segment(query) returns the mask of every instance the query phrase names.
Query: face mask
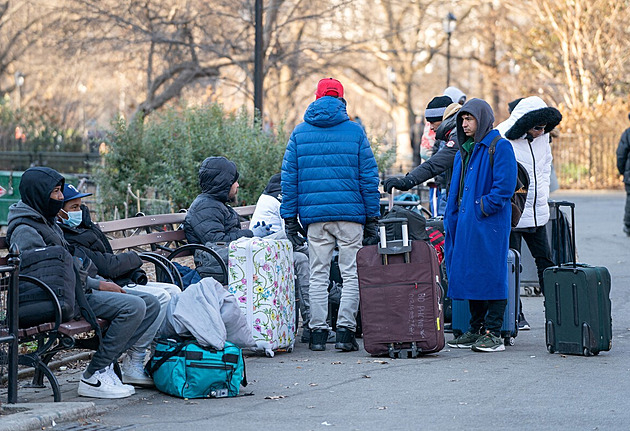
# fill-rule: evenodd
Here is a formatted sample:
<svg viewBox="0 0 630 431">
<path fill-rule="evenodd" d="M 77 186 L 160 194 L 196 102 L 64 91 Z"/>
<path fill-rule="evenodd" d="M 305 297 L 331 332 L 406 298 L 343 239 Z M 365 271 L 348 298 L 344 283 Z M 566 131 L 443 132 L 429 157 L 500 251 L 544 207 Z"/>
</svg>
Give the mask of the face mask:
<svg viewBox="0 0 630 431">
<path fill-rule="evenodd" d="M 46 214 L 42 214 L 47 218 L 53 217 L 54 218 L 63 207 L 64 203 L 62 200 L 58 200 L 50 198 L 46 210 Z"/>
<path fill-rule="evenodd" d="M 61 211 L 63 211 L 68 217 L 68 219 L 62 219 L 62 222 L 66 225 L 70 227 L 76 227 L 80 225 L 82 221 L 82 211 L 76 211 L 66 212 L 66 211 L 62 209 Z"/>
</svg>

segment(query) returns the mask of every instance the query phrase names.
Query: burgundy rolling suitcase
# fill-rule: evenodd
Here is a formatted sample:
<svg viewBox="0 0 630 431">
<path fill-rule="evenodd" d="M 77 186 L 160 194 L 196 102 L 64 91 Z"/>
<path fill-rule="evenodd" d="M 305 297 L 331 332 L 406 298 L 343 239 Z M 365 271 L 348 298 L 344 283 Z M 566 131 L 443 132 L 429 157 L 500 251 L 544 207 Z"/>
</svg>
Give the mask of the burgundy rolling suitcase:
<svg viewBox="0 0 630 431">
<path fill-rule="evenodd" d="M 357 262 L 362 316 L 364 348 L 369 354 L 378 355 L 388 354 L 393 358 L 415 357 L 422 354 L 439 352 L 444 346 L 443 314 L 440 300 L 442 293 L 439 281 L 439 269 L 436 251 L 429 243 L 421 240 L 409 241 L 405 219 L 390 219 L 379 222 L 381 242 L 377 245 L 363 247 L 357 254 Z M 400 224 L 400 228 L 393 239 L 386 238 L 386 223 Z"/>
</svg>

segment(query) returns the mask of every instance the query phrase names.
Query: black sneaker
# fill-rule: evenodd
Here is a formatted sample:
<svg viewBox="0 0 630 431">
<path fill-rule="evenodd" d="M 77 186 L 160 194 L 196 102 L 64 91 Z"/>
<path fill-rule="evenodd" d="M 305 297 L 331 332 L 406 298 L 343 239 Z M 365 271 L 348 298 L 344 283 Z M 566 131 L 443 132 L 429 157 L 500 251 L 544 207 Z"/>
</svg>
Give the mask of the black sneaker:
<svg viewBox="0 0 630 431">
<path fill-rule="evenodd" d="M 630 228 L 624 226 L 623 231 L 627 236 L 630 236 Z"/>
<path fill-rule="evenodd" d="M 344 351 L 355 351 L 359 350 L 359 346 L 356 340 L 355 332 L 347 328 L 341 327 L 337 327 L 335 348 Z"/>
<path fill-rule="evenodd" d="M 518 330 L 521 331 L 531 330 L 530 326 L 523 313 L 520 313 L 518 319 Z"/>
<path fill-rule="evenodd" d="M 328 336 L 328 329 L 315 329 L 310 331 L 310 336 L 309 349 L 313 351 L 322 351 L 326 350 L 326 343 Z"/>
</svg>

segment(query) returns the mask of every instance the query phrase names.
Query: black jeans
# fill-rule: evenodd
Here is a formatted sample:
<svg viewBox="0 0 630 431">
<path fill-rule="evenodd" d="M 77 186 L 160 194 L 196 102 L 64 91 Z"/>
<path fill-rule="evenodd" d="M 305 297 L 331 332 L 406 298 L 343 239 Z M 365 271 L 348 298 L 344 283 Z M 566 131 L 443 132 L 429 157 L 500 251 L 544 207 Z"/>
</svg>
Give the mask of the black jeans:
<svg viewBox="0 0 630 431">
<path fill-rule="evenodd" d="M 510 234 L 510 241 L 509 239 L 510 248 L 514 249 L 520 252 L 522 239 L 524 239 L 535 261 L 541 291 L 544 295 L 544 289 L 543 274 L 545 269 L 555 265 L 551 258 L 551 251 L 548 240 L 547 231 L 546 226 L 539 226 L 531 232 L 518 232 L 512 231 Z"/>
<path fill-rule="evenodd" d="M 625 208 L 624 221 L 624 225 L 626 229 L 630 229 L 630 184 L 625 184 L 625 188 L 627 196 L 626 201 Z"/>
<path fill-rule="evenodd" d="M 474 333 L 479 333 L 482 328 L 490 332 L 497 337 L 501 337 L 501 328 L 503 324 L 503 320 L 505 309 L 507 305 L 507 299 L 501 300 L 469 300 L 469 307 L 471 315 L 469 332 Z"/>
</svg>

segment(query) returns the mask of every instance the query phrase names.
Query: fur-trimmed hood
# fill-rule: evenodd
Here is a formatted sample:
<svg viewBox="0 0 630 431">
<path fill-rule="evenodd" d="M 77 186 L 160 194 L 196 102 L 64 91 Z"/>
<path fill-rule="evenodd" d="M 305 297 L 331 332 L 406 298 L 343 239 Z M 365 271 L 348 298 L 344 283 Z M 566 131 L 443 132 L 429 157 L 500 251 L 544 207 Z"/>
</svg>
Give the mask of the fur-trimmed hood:
<svg viewBox="0 0 630 431">
<path fill-rule="evenodd" d="M 546 124 L 545 133 L 551 132 L 562 120 L 562 115 L 556 108 L 550 107 L 538 96 L 532 96 L 523 99 L 518 103 L 507 120 L 501 123 L 497 128 L 503 136 L 510 140 L 522 138 L 532 127 L 539 125 Z"/>
</svg>

